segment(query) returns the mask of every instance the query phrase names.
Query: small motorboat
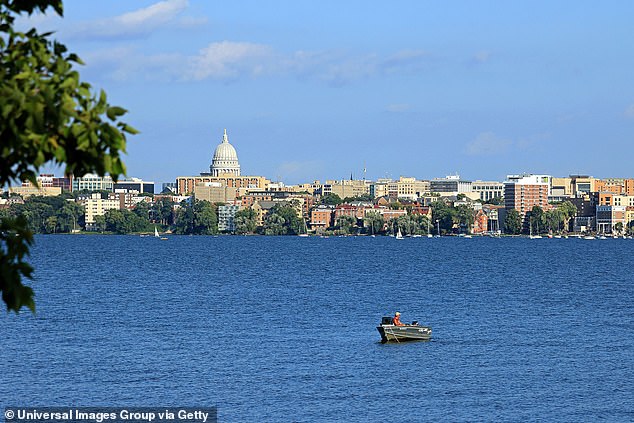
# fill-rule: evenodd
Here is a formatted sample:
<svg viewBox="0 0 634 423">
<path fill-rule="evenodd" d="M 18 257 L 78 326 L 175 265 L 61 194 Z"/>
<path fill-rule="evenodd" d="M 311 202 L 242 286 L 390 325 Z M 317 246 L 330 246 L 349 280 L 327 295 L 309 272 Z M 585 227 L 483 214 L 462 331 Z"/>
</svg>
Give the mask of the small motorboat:
<svg viewBox="0 0 634 423">
<path fill-rule="evenodd" d="M 432 333 L 432 327 L 420 326 L 417 321 L 414 321 L 410 324 L 406 324 L 402 326 L 397 326 L 393 324 L 393 317 L 382 317 L 381 324 L 376 327 L 381 336 L 381 342 L 384 343 L 391 341 L 399 342 L 403 341 L 422 340 L 430 340 Z"/>
</svg>

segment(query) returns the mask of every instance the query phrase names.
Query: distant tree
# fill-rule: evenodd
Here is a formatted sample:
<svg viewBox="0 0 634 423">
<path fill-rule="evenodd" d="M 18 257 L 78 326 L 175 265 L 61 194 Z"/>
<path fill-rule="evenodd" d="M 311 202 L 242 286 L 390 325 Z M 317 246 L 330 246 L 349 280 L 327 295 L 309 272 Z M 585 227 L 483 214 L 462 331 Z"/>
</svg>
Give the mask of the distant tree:
<svg viewBox="0 0 634 423">
<path fill-rule="evenodd" d="M 174 222 L 175 230 L 174 228 L 175 233 L 180 234 L 193 234 L 194 228 L 194 212 L 192 204 L 186 201 L 182 201 L 180 206 L 175 215 Z"/>
<path fill-rule="evenodd" d="M 499 205 L 504 205 L 504 197 L 498 196 L 499 197 L 495 197 L 484 202 L 484 204 Z"/>
<path fill-rule="evenodd" d="M 441 200 L 437 200 L 431 204 L 432 210 L 432 215 L 434 216 L 434 220 L 438 222 L 435 223 L 440 226 L 442 232 L 447 233 L 453 231 L 453 227 L 456 216 L 456 208 L 451 207 Z"/>
<path fill-rule="evenodd" d="M 103 233 L 105 231 L 106 227 L 106 223 L 105 216 L 103 215 L 97 215 L 99 216 L 95 216 L 95 226 L 97 230 L 98 231 Z"/>
<path fill-rule="evenodd" d="M 347 197 L 343 199 L 343 203 L 348 203 L 360 201 L 372 201 L 373 199 L 372 195 L 368 193 L 367 194 L 363 194 L 358 196 L 348 197 Z"/>
<path fill-rule="evenodd" d="M 376 212 L 370 212 L 365 215 L 364 221 L 364 226 L 366 229 L 372 235 L 382 232 L 384 227 L 385 221 L 382 215 Z"/>
<path fill-rule="evenodd" d="M 543 209 L 539 206 L 533 206 L 529 214 L 529 223 L 532 233 L 538 234 L 545 229 L 544 213 Z"/>
<path fill-rule="evenodd" d="M 193 234 L 200 235 L 210 235 L 218 233 L 217 207 L 206 201 L 200 201 L 196 200 L 194 206 L 194 217 Z"/>
<path fill-rule="evenodd" d="M 624 226 L 622 222 L 617 222 L 614 226 L 614 230 L 617 234 L 621 234 L 623 231 Z"/>
<path fill-rule="evenodd" d="M 512 209 L 506 215 L 504 223 L 505 227 L 505 231 L 507 234 L 516 235 L 520 234 L 522 229 L 522 221 L 520 213 L 516 209 Z"/>
<path fill-rule="evenodd" d="M 174 221 L 174 207 L 175 203 L 172 199 L 168 198 L 161 198 L 154 201 L 154 202 L 150 207 L 149 214 L 150 212 L 150 220 L 157 223 L 164 225 L 171 225 Z"/>
<path fill-rule="evenodd" d="M 566 231 L 570 230 L 570 221 L 575 217 L 577 213 L 577 209 L 575 205 L 570 201 L 566 200 L 557 206 L 557 210 L 559 210 L 562 216 L 564 230 Z"/>
<path fill-rule="evenodd" d="M 68 53 L 64 45 L 49 38 L 50 34 L 39 34 L 34 28 L 24 34 L 15 30 L 14 23 L 17 16 L 22 13 L 31 14 L 35 11 L 46 12 L 51 7 L 59 16 L 63 14 L 62 0 L 2 0 L 0 4 L 0 107 L 1 114 L 0 125 L 0 187 L 27 180 L 37 185 L 37 175 L 41 167 L 49 162 L 65 166 L 65 174 L 81 175 L 91 172 L 103 175 L 109 172 L 114 178 L 126 172 L 119 153 L 126 151 L 126 133 L 133 134 L 135 130 L 118 119 L 127 112 L 124 108 L 110 106 L 103 91 L 97 96 L 92 94 L 90 85 L 81 81 L 74 66 L 82 62 L 76 55 Z M 34 311 L 33 290 L 22 284 L 22 278 L 31 278 L 33 268 L 25 261 L 34 240 L 26 218 L 17 216 L 3 219 L 0 223 L 0 290 L 8 310 L 17 312 L 25 306 Z"/>
<path fill-rule="evenodd" d="M 326 205 L 337 205 L 342 204 L 343 200 L 336 194 L 331 193 L 323 196 L 321 200 L 321 204 Z"/>
<path fill-rule="evenodd" d="M 245 208 L 247 209 L 239 210 L 235 215 L 234 220 L 235 230 L 237 234 L 250 234 L 256 232 L 257 218 L 255 211 L 251 208 Z"/>
<path fill-rule="evenodd" d="M 46 231 L 49 233 L 55 233 L 57 232 L 58 220 L 56 216 L 51 216 L 46 219 L 45 223 Z"/>
<path fill-rule="evenodd" d="M 347 234 L 351 234 L 356 232 L 356 227 L 357 219 L 351 216 L 347 216 L 339 216 L 336 220 L 335 224 L 335 228 L 336 232 L 343 235 Z"/>
<path fill-rule="evenodd" d="M 288 231 L 285 219 L 280 215 L 276 213 L 269 213 L 266 218 L 264 224 L 263 230 L 265 235 L 287 235 Z"/>
<path fill-rule="evenodd" d="M 146 232 L 150 230 L 150 224 L 148 219 L 141 217 L 129 210 L 108 210 L 105 214 L 105 220 L 106 230 L 112 232 L 119 234 L 126 234 L 142 232 Z"/>
<path fill-rule="evenodd" d="M 275 235 L 298 234 L 303 232 L 304 223 L 298 215 L 297 210 L 298 203 L 293 203 L 289 204 L 276 204 L 269 212 L 265 220 L 263 230 L 266 235 Z"/>
<path fill-rule="evenodd" d="M 133 213 L 139 217 L 144 219 L 149 220 L 150 214 L 150 204 L 144 201 L 141 201 L 135 205 L 132 211 Z"/>
<path fill-rule="evenodd" d="M 472 228 L 475 221 L 475 210 L 469 206 L 464 204 L 462 204 L 456 207 L 456 211 L 455 216 L 462 229 L 463 227 L 466 233 L 470 233 Z"/>
</svg>

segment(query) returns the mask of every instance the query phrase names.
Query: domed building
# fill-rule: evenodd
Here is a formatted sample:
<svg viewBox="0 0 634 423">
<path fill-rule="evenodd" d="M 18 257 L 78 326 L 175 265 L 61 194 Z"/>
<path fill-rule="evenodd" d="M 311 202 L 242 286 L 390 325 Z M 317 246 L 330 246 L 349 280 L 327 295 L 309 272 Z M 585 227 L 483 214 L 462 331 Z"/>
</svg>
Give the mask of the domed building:
<svg viewBox="0 0 634 423">
<path fill-rule="evenodd" d="M 226 176 L 240 176 L 240 166 L 235 148 L 229 143 L 226 129 L 225 128 L 222 142 L 216 147 L 210 168 L 211 177 Z"/>
</svg>

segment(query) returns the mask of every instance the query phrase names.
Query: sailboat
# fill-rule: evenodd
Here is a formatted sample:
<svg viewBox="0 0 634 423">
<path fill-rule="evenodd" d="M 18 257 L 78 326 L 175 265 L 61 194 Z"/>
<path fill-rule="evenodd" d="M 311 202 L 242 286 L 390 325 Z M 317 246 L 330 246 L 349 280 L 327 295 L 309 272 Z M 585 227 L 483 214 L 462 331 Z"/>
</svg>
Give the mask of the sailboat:
<svg viewBox="0 0 634 423">
<path fill-rule="evenodd" d="M 298 236 L 301 237 L 308 237 L 306 221 L 302 216 L 303 229 L 303 233 L 299 233 Z"/>
<path fill-rule="evenodd" d="M 530 231 L 529 239 L 540 239 L 543 237 L 539 235 L 533 235 L 532 228 L 532 224 L 529 223 L 529 227 Z"/>
<path fill-rule="evenodd" d="M 160 236 L 158 231 L 156 225 L 155 226 L 154 237 L 158 238 L 162 240 L 166 240 L 169 238 L 165 237 L 162 237 Z"/>
<path fill-rule="evenodd" d="M 398 231 L 396 237 L 396 239 L 403 239 L 403 236 L 401 232 L 400 228 L 399 226 Z"/>
</svg>

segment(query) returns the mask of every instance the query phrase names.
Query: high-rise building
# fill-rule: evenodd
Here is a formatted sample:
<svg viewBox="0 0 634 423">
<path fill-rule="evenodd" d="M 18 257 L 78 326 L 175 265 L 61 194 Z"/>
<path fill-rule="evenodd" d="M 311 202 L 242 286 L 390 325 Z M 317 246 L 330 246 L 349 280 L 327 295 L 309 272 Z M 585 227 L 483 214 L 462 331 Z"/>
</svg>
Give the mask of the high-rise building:
<svg viewBox="0 0 634 423">
<path fill-rule="evenodd" d="M 523 218 L 534 206 L 538 206 L 544 209 L 548 208 L 548 198 L 550 191 L 550 186 L 551 176 L 547 175 L 536 175 L 525 174 L 521 175 L 508 175 L 507 179 L 504 183 L 504 190 L 505 208 L 508 212 L 513 209 L 517 210 Z"/>
</svg>

